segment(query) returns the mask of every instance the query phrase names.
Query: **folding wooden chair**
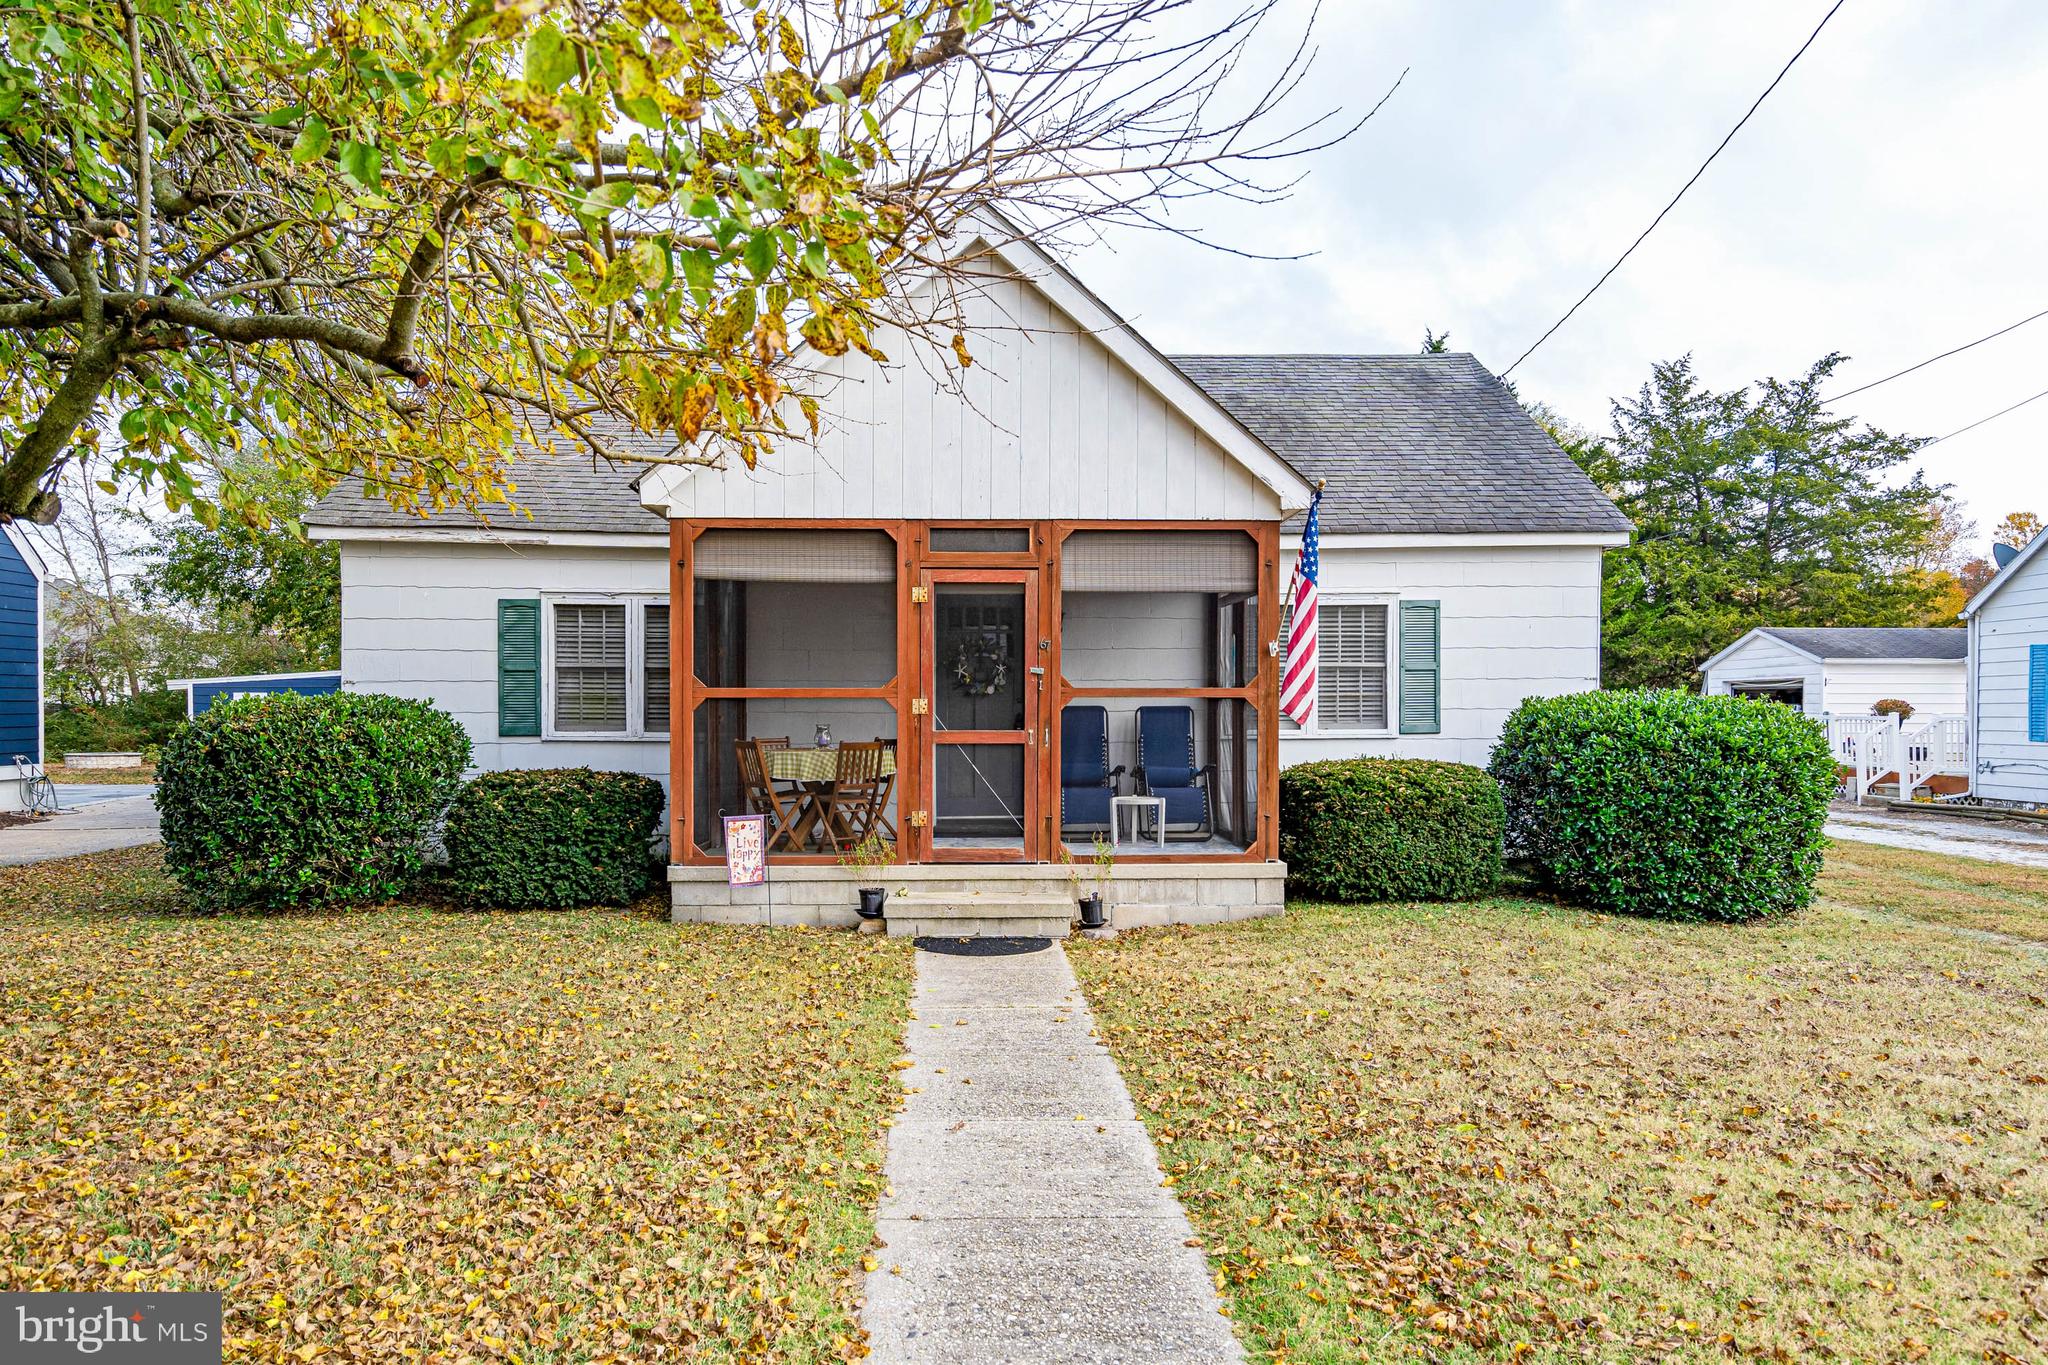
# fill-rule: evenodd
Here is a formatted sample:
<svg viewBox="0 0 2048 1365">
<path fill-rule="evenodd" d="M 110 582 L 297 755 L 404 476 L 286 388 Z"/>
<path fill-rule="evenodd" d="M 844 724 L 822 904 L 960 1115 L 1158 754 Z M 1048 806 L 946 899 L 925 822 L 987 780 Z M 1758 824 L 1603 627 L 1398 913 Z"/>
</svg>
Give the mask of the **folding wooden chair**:
<svg viewBox="0 0 2048 1365">
<path fill-rule="evenodd" d="M 893 844 L 897 839 L 897 830 L 888 818 L 887 809 L 896 775 L 892 772 L 880 775 L 870 805 L 869 828 L 879 830 Z M 877 737 L 876 743 L 884 750 L 892 761 L 887 766 L 893 769 L 896 750 L 896 740 Z"/>
<path fill-rule="evenodd" d="M 803 809 L 806 799 L 800 791 L 785 791 L 778 788 L 769 776 L 766 755 L 774 745 L 770 740 L 734 740 L 743 793 L 750 812 L 767 814 L 771 828 L 766 844 L 768 850 L 795 849 Z M 787 748 L 789 743 L 784 738 L 778 747 Z"/>
<path fill-rule="evenodd" d="M 836 852 L 844 845 L 856 844 L 875 828 L 891 780 L 883 775 L 883 758 L 889 746 L 879 740 L 872 742 L 843 742 L 837 750 L 835 778 L 825 794 L 821 821 L 827 841 Z"/>
</svg>

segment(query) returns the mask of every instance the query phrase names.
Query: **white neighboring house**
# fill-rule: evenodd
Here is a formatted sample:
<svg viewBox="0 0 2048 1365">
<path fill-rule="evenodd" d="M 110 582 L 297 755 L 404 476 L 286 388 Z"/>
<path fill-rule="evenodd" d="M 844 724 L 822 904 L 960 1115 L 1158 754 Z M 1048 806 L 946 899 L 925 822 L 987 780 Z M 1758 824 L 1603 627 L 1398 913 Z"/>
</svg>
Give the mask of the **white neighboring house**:
<svg viewBox="0 0 2048 1365">
<path fill-rule="evenodd" d="M 2048 536 L 2036 536 L 1970 602 L 1963 613 L 1970 644 L 1967 713 L 1975 738 L 1974 794 L 1991 799 L 2048 804 L 2048 551 Z"/>
<path fill-rule="evenodd" d="M 1877 700 L 1905 700 L 1918 714 L 1961 715 L 1964 709 L 1968 631 L 1960 628 L 1797 628 L 1756 627 L 1700 665 L 1706 694 L 1751 696 L 1798 706 L 1811 716 L 1868 716 Z"/>
</svg>

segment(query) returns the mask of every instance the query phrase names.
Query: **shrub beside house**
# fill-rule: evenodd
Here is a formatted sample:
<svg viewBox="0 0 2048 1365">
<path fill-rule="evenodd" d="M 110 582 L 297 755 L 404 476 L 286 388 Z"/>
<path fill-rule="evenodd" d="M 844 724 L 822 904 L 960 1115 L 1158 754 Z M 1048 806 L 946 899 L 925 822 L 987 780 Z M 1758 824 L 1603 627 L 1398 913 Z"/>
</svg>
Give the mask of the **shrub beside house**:
<svg viewBox="0 0 2048 1365">
<path fill-rule="evenodd" d="M 1588 693 L 1526 700 L 1511 716 L 1490 768 L 1503 787 L 1509 851 L 1527 858 L 1539 877 L 1554 890 L 1590 908 L 1676 920 L 1750 920 L 1796 911 L 1811 901 L 1825 843 L 1821 830 L 1838 777 L 1822 730 L 1790 707 L 1731 697 L 1652 691 Z"/>
<path fill-rule="evenodd" d="M 1290 895 L 1333 902 L 1409 901 L 1466 899 L 1491 893 L 1501 874 L 1504 813 L 1498 783 L 1479 768 L 1449 762 L 1366 758 L 1305 763 L 1284 769 L 1280 786 L 1280 839 Z"/>
<path fill-rule="evenodd" d="M 409 890 L 425 861 L 431 829 L 452 800 L 471 755 L 467 733 L 452 718 L 422 702 L 371 694 L 279 695 L 218 705 L 179 729 L 162 751 L 155 800 L 161 814 L 166 866 L 201 909 L 286 909 L 385 900 Z"/>
</svg>

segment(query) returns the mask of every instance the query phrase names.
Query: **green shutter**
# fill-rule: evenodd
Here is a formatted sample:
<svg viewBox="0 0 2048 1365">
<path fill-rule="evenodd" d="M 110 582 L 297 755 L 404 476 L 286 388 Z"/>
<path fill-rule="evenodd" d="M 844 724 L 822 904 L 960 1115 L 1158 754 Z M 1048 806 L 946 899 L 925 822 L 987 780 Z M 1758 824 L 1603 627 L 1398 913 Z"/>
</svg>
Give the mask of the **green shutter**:
<svg viewBox="0 0 2048 1365">
<path fill-rule="evenodd" d="M 1432 600 L 1401 601 L 1400 605 L 1399 677 L 1399 729 L 1402 734 L 1435 734 L 1440 732 L 1440 602 Z"/>
<path fill-rule="evenodd" d="M 498 733 L 504 737 L 533 737 L 541 734 L 541 603 L 536 599 L 501 599 L 498 603 Z"/>
<path fill-rule="evenodd" d="M 2034 644 L 2030 646 L 2029 657 L 2028 738 L 2030 742 L 2048 743 L 2048 644 Z"/>
</svg>

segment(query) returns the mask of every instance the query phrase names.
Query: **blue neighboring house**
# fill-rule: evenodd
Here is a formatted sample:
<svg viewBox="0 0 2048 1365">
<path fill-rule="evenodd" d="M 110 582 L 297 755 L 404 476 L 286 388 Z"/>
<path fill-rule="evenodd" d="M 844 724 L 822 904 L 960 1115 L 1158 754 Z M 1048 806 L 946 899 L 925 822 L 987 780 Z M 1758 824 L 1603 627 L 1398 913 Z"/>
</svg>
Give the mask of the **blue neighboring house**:
<svg viewBox="0 0 2048 1365">
<path fill-rule="evenodd" d="M 0 810 L 19 805 L 14 759 L 17 754 L 39 763 L 43 758 L 42 660 L 43 621 L 41 588 L 47 571 L 36 549 L 18 526 L 0 523 Z"/>
<path fill-rule="evenodd" d="M 320 696 L 341 690 L 340 670 L 326 671 L 169 680 L 167 688 L 186 690 L 188 719 L 203 713 L 218 701 L 288 692 Z"/>
</svg>

